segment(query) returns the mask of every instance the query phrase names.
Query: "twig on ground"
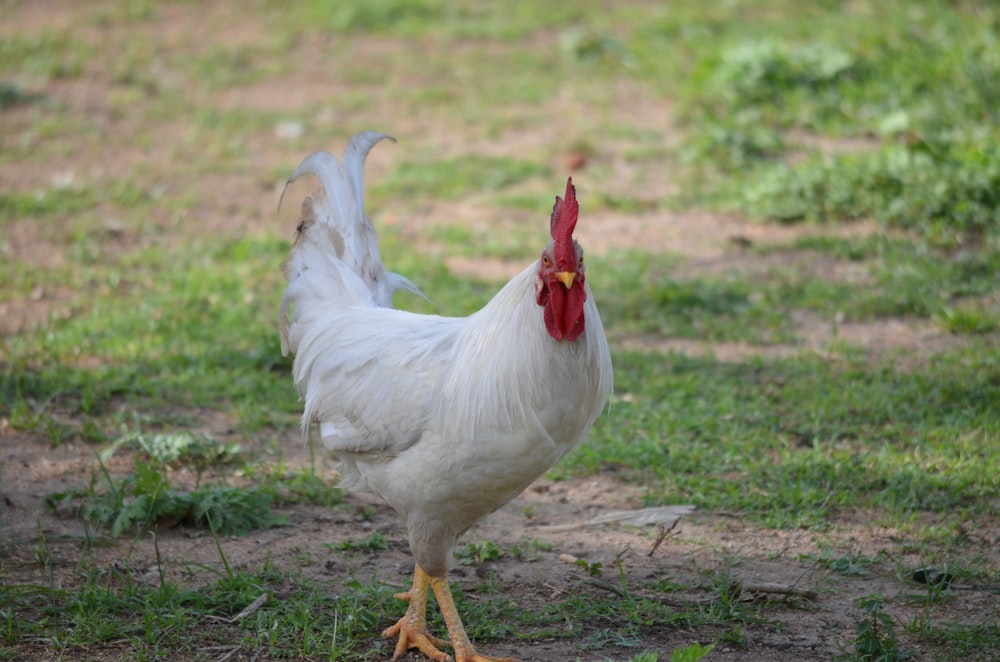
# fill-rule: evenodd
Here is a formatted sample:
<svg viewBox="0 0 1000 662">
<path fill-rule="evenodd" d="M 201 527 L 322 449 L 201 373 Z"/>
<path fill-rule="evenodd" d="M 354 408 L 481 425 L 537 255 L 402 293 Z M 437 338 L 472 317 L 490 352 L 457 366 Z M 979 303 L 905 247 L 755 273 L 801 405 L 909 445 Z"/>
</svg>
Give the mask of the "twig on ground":
<svg viewBox="0 0 1000 662">
<path fill-rule="evenodd" d="M 816 600 L 818 596 L 817 592 L 807 589 L 801 589 L 790 585 L 768 582 L 754 582 L 746 583 L 736 580 L 731 585 L 732 592 L 775 594 L 785 595 L 803 598 L 812 601 Z"/>
<path fill-rule="evenodd" d="M 232 617 L 225 617 L 210 615 L 206 615 L 205 618 L 215 621 L 227 624 L 234 624 L 251 615 L 269 601 L 269 593 L 263 593 L 239 613 Z"/>
<path fill-rule="evenodd" d="M 257 597 L 252 603 L 231 619 L 235 623 L 253 614 L 269 600 L 269 593 L 266 592 Z"/>
<path fill-rule="evenodd" d="M 627 597 L 626 591 L 621 587 L 606 581 L 592 577 L 584 577 L 582 582 L 606 590 L 624 598 Z"/>
<path fill-rule="evenodd" d="M 214 646 L 202 647 L 197 650 L 205 653 L 219 651 L 223 653 L 220 657 L 215 660 L 215 662 L 225 662 L 228 660 L 241 650 L 241 646 L 224 645 L 219 646 Z"/>
<path fill-rule="evenodd" d="M 656 537 L 651 548 L 647 553 L 646 556 L 651 557 L 666 539 L 672 536 L 680 520 L 675 520 L 668 527 L 662 524 L 658 526 Z"/>
</svg>

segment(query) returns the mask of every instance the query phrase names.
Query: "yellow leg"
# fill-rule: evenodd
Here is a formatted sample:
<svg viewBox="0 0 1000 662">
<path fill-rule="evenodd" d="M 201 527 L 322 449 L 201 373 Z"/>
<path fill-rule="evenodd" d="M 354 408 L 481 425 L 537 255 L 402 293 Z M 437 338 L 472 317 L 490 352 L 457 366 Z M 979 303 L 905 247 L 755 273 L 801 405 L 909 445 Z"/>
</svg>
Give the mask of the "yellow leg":
<svg viewBox="0 0 1000 662">
<path fill-rule="evenodd" d="M 411 648 L 417 648 L 425 655 L 436 662 L 447 662 L 451 658 L 438 648 L 449 643 L 431 635 L 427 630 L 426 616 L 427 594 L 430 578 L 418 563 L 415 569 L 413 583 L 409 591 L 394 595 L 398 599 L 407 601 L 409 605 L 405 614 L 397 623 L 383 631 L 382 636 L 388 638 L 399 636 L 392 660 L 398 660 Z"/>
<path fill-rule="evenodd" d="M 454 652 L 454 662 L 519 662 L 512 658 L 496 658 L 482 655 L 477 653 L 466 633 L 452 596 L 447 576 L 441 577 L 430 577 L 425 574 L 428 578 L 437 600 L 448 630 Z"/>
</svg>

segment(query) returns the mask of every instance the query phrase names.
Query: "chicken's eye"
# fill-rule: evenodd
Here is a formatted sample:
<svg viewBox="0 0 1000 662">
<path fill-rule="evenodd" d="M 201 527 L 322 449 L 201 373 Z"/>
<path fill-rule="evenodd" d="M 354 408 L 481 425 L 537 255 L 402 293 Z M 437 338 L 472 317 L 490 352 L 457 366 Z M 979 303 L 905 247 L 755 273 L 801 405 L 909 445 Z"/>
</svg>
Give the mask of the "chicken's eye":
<svg viewBox="0 0 1000 662">
<path fill-rule="evenodd" d="M 583 256 L 580 256 L 578 259 L 578 266 L 582 266 L 584 262 L 584 260 Z"/>
<path fill-rule="evenodd" d="M 551 265 L 551 261 L 549 257 L 547 255 L 543 255 L 542 258 L 542 265 L 546 267 L 550 266 Z"/>
</svg>

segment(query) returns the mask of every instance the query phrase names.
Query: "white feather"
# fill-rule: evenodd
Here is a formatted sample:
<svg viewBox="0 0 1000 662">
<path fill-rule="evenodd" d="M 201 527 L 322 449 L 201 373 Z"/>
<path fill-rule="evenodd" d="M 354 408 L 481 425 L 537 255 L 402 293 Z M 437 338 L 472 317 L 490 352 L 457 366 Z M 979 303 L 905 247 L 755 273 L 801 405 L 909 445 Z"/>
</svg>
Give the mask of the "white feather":
<svg viewBox="0 0 1000 662">
<path fill-rule="evenodd" d="M 363 212 L 363 161 L 370 147 L 386 136 L 371 131 L 354 137 L 345 153 L 343 167 L 325 151 L 310 156 L 294 171 L 290 182 L 307 173 L 318 177 L 325 193 L 305 202 L 300 235 L 284 268 L 289 282 L 282 303 L 282 348 L 295 353 L 292 377 L 304 402 L 303 431 L 316 422 L 323 442 L 335 455 L 346 486 L 374 490 L 405 517 L 416 560 L 432 575 L 443 573 L 456 538 L 484 515 L 506 503 L 583 440 L 613 389 L 609 350 L 592 293 L 587 289 L 584 333 L 574 342 L 555 340 L 546 332 L 542 309 L 534 299 L 539 264 L 535 262 L 510 281 L 483 309 L 465 319 L 415 314 L 390 308 L 394 290 L 420 291 L 402 276 L 386 272 L 380 260 L 373 227 Z"/>
</svg>

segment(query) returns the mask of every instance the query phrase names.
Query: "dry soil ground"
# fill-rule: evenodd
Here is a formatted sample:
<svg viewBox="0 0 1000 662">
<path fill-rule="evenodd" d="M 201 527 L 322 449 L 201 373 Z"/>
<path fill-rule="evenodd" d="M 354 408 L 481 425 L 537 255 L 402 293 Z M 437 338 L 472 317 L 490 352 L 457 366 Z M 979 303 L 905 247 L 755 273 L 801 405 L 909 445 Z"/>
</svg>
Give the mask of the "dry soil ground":
<svg viewBox="0 0 1000 662">
<path fill-rule="evenodd" d="M 864 615 L 851 604 L 854 598 L 877 592 L 894 597 L 914 595 L 913 601 L 890 599 L 888 611 L 905 624 L 922 613 L 921 590 L 896 575 L 895 567 L 917 567 L 922 558 L 907 533 L 877 525 L 863 512 L 832 522 L 830 531 L 764 530 L 744 523 L 736 513 L 698 512 L 683 520 L 662 544 L 654 546 L 655 530 L 609 524 L 564 530 L 546 528 L 581 523 L 609 511 L 634 508 L 641 502 L 641 488 L 625 485 L 608 476 L 557 482 L 542 480 L 471 531 L 463 542 L 493 542 L 502 550 L 519 541 L 539 541 L 541 550 L 519 560 L 508 555 L 473 567 L 459 566 L 454 577 L 474 601 L 485 573 L 495 573 L 501 594 L 532 608 L 579 591 L 600 597 L 622 583 L 616 565 L 619 560 L 635 595 L 654 595 L 679 609 L 715 601 L 715 579 L 727 573 L 744 588 L 735 590 L 736 600 L 760 602 L 759 619 L 743 625 L 741 646 L 721 641 L 708 660 L 829 660 L 852 641 L 856 624 Z M 181 527 L 156 531 L 157 550 L 150 535 L 108 542 L 85 553 L 83 525 L 74 517 L 45 510 L 46 495 L 88 482 L 97 465 L 92 447 L 73 443 L 53 448 L 45 437 L 4 430 L 2 451 L 6 582 L 12 585 L 50 582 L 67 589 L 79 582 L 82 565 L 111 573 L 130 568 L 138 581 L 157 582 L 159 569 L 165 569 L 168 580 L 192 584 L 215 582 L 222 563 L 213 538 Z M 289 525 L 221 541 L 228 563 L 235 568 L 260 568 L 267 557 L 280 567 L 297 569 L 327 592 L 349 590 L 344 584 L 352 575 L 365 581 L 374 575 L 403 589 L 413 569 L 399 518 L 374 497 L 351 495 L 338 507 L 300 506 L 284 509 Z M 487 653 L 517 655 L 525 661 L 626 659 L 636 652 L 622 647 L 583 652 L 572 639 L 526 642 L 494 641 L 483 647 Z M 640 649 L 659 651 L 663 660 L 672 649 L 695 642 L 708 642 L 729 630 L 732 624 L 715 627 L 650 627 Z M 978 622 L 997 607 L 997 595 L 987 590 L 956 591 L 954 599 L 931 610 L 934 617 L 952 622 Z M 885 558 L 864 576 L 845 576 L 815 561 L 827 550 Z M 332 552 L 329 543 L 361 540 L 375 531 L 383 533 L 389 549 L 370 553 Z M 970 555 L 997 555 L 996 531 L 968 531 Z M 57 657 L 61 659 L 119 660 L 123 650 L 111 644 Z M 43 580 L 34 556 L 41 535 L 46 539 L 51 555 L 52 578 Z M 649 592 L 641 587 L 662 579 L 693 587 L 668 594 Z M 57 659 L 50 649 L 25 643 L 23 660 Z M 290 466 L 309 461 L 297 439 L 288 439 Z M 204 429 L 223 441 L 230 435 L 222 420 Z M 599 577 L 590 577 L 574 559 L 604 566 Z M 228 659 L 269 659 L 244 652 Z M 927 659 L 918 647 L 910 647 L 918 659 Z M 116 461 L 125 469 L 127 455 Z M 207 652 L 202 659 L 219 659 Z"/>
</svg>

